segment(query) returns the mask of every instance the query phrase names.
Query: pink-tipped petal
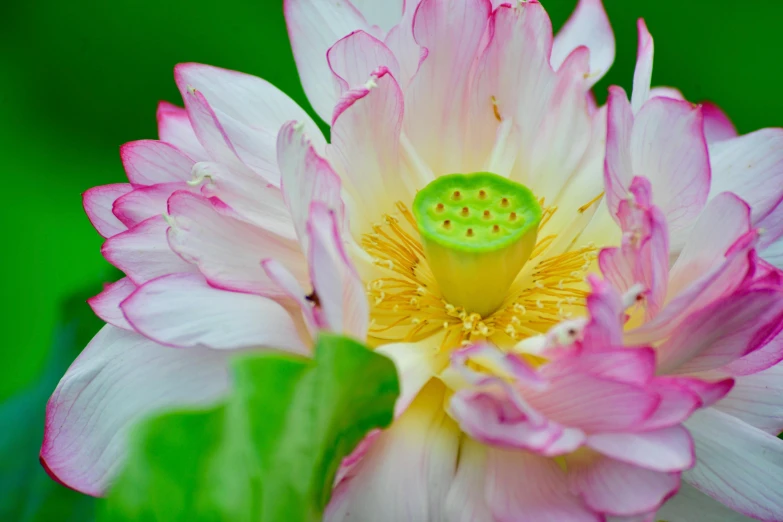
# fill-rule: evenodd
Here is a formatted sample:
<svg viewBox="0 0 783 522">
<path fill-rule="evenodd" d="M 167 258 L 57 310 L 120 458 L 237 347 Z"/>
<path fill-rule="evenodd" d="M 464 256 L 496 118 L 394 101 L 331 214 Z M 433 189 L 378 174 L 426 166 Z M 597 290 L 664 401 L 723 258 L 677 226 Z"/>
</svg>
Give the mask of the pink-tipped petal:
<svg viewBox="0 0 783 522">
<path fill-rule="evenodd" d="M 129 184 L 123 183 L 93 187 L 83 194 L 83 204 L 86 213 L 91 223 L 98 232 L 105 238 L 109 238 L 127 230 L 127 228 L 112 212 L 113 203 L 122 196 L 133 190 L 133 187 Z"/>
<path fill-rule="evenodd" d="M 309 256 L 310 276 L 319 300 L 318 314 L 328 329 L 335 332 L 353 336 L 359 339 L 365 339 L 369 323 L 369 306 L 364 285 L 358 275 L 351 261 L 346 254 L 336 215 L 323 203 L 317 201 L 311 204 L 307 227 L 310 240 Z"/>
<path fill-rule="evenodd" d="M 682 479 L 734 510 L 755 519 L 765 522 L 778 522 L 783 520 L 783 440 L 762 431 L 741 420 L 712 408 L 698 412 L 685 423 L 694 437 L 699 464 L 692 470 L 685 472 Z"/>
<path fill-rule="evenodd" d="M 739 136 L 736 128 L 727 115 L 716 105 L 709 102 L 702 103 L 702 109 L 704 117 L 705 136 L 709 144 L 733 138 Z"/>
<path fill-rule="evenodd" d="M 386 32 L 399 22 L 402 16 L 406 0 L 352 0 L 353 4 L 362 14 L 369 24 L 379 27 L 382 31 Z M 415 0 L 408 0 L 407 3 L 416 3 Z"/>
<path fill-rule="evenodd" d="M 45 467 L 56 479 L 77 490 L 92 495 L 102 495 L 122 467 L 127 450 L 127 440 L 130 429 L 141 419 L 159 411 L 187 407 L 206 407 L 216 402 L 229 389 L 228 352 L 195 349 L 186 351 L 160 346 L 138 334 L 107 325 L 99 332 L 71 366 L 58 385 L 47 406 L 44 439 L 40 458 Z"/>
<path fill-rule="evenodd" d="M 316 200 L 324 202 L 330 209 L 341 212 L 342 207 L 340 179 L 326 160 L 317 153 L 302 128 L 292 121 L 282 127 L 278 135 L 277 155 L 282 177 L 282 192 L 302 248 L 306 249 L 309 242 L 306 237 L 306 224 L 311 203 Z"/>
<path fill-rule="evenodd" d="M 129 322 L 136 331 L 162 344 L 179 348 L 205 348 L 237 350 L 263 347 L 305 354 L 309 352 L 300 339 L 295 325 L 288 313 L 281 305 L 269 299 L 259 296 L 221 290 L 209 286 L 199 274 L 176 274 L 155 279 L 141 286 L 121 304 L 121 308 Z"/>
<path fill-rule="evenodd" d="M 611 86 L 607 100 L 608 113 L 607 118 L 607 136 L 604 175 L 606 198 L 611 214 L 615 219 L 621 201 L 628 197 L 628 188 L 634 175 L 631 151 L 631 140 L 634 124 L 634 115 L 625 92 L 621 87 Z"/>
<path fill-rule="evenodd" d="M 168 232 L 168 241 L 175 252 L 196 265 L 201 272 L 213 285 L 230 290 L 273 296 L 281 295 L 279 290 L 267 277 L 260 264 L 263 259 L 273 258 L 283 262 L 299 281 L 306 285 L 308 279 L 305 259 L 296 242 L 281 237 L 217 211 L 213 202 L 200 196 L 185 192 L 178 192 L 169 197 L 168 208 L 172 224 Z"/>
<path fill-rule="evenodd" d="M 712 370 L 726 365 L 758 348 L 768 340 L 771 329 L 780 330 L 780 326 L 783 321 L 783 293 L 771 289 L 735 293 L 710 305 L 689 317 L 657 350 L 660 373 L 688 374 Z"/>
<path fill-rule="evenodd" d="M 139 187 L 119 198 L 113 203 L 113 212 L 126 226 L 130 228 L 151 217 L 160 215 L 167 212 L 167 202 L 172 193 L 179 190 L 194 191 L 199 190 L 191 187 L 186 183 L 173 182 Z"/>
<path fill-rule="evenodd" d="M 190 121 L 187 110 L 164 101 L 160 101 L 157 110 L 158 133 L 160 141 L 170 144 L 177 148 L 194 161 L 200 161 L 208 159 L 208 155 L 198 140 Z"/>
<path fill-rule="evenodd" d="M 416 11 L 413 26 L 414 37 L 417 43 L 428 51 L 427 58 L 423 61 L 406 92 L 406 107 L 405 132 L 425 162 L 432 168 L 436 175 L 459 171 L 464 141 L 463 130 L 468 126 L 466 104 L 471 70 L 477 57 L 490 15 L 491 5 L 490 0 L 468 0 L 455 3 L 448 0 L 423 0 Z M 491 112 L 491 105 L 486 108 Z"/>
<path fill-rule="evenodd" d="M 327 56 L 332 73 L 340 86 L 340 94 L 358 85 L 366 83 L 371 74 L 379 68 L 384 66 L 396 80 L 400 75 L 398 61 L 393 52 L 380 40 L 364 31 L 355 31 L 336 42 L 328 51 Z"/>
<path fill-rule="evenodd" d="M 444 394 L 442 385 L 431 383 L 422 390 L 417 398 L 399 418 L 376 438 L 362 459 L 335 488 L 323 519 L 326 522 L 389 522 L 443 520 L 444 501 L 456 470 L 460 432 L 443 411 Z"/>
<path fill-rule="evenodd" d="M 677 491 L 680 483 L 679 473 L 665 473 L 642 468 L 610 458 L 589 455 L 585 458 L 575 456 L 566 459 L 569 472 L 568 476 L 571 488 L 583 498 L 586 505 L 597 512 L 618 516 L 630 516 L 654 512 L 669 497 Z"/>
<path fill-rule="evenodd" d="M 110 238 L 103 244 L 101 251 L 106 260 L 124 272 L 132 282 L 138 285 L 163 275 L 197 271 L 196 267 L 179 257 L 170 247 L 166 237 L 166 231 L 170 227 L 162 215 L 157 215 L 142 222 L 130 229 Z"/>
<path fill-rule="evenodd" d="M 643 105 L 647 102 L 650 97 L 654 52 L 654 42 L 643 19 L 639 19 L 637 24 L 638 38 L 637 59 L 633 82 L 632 100 L 631 101 L 632 109 L 635 114 L 639 112 Z"/>
<path fill-rule="evenodd" d="M 779 364 L 755 374 L 736 378 L 736 384 L 729 394 L 716 405 L 717 409 L 734 416 L 759 429 L 776 436 L 783 432 L 783 364 Z"/>
<path fill-rule="evenodd" d="M 340 39 L 357 30 L 371 31 L 369 25 L 358 9 L 348 0 L 285 0 L 283 7 L 292 47 L 300 78 L 306 94 L 316 113 L 326 122 L 330 122 L 333 108 L 339 95 L 334 86 L 334 82 L 326 57 L 327 51 Z"/>
<path fill-rule="evenodd" d="M 628 464 L 659 472 L 675 472 L 690 468 L 695 464 L 695 456 L 691 437 L 687 430 L 680 426 L 674 426 L 652 431 L 636 433 L 606 433 L 591 435 L 586 442 L 588 446 L 599 453 Z"/>
<path fill-rule="evenodd" d="M 655 98 L 648 101 L 636 115 L 630 142 L 630 154 L 633 173 L 647 177 L 651 182 L 656 204 L 663 212 L 668 222 L 671 235 L 688 228 L 700 213 L 706 202 L 710 187 L 710 165 L 706 142 L 703 132 L 703 122 L 700 108 L 694 108 L 690 103 L 664 98 Z"/>
<path fill-rule="evenodd" d="M 291 299 L 299 306 L 308 329 L 311 334 L 315 334 L 318 328 L 324 326 L 319 324 L 314 311 L 314 304 L 311 295 L 306 292 L 293 274 L 286 268 L 284 264 L 275 259 L 265 259 L 261 264 L 264 271 L 269 278 L 282 292 L 286 296 Z"/>
<path fill-rule="evenodd" d="M 373 222 L 385 213 L 392 213 L 395 209 L 393 205 L 395 201 L 409 201 L 413 198 L 412 184 L 406 171 L 401 170 L 400 155 L 400 136 L 403 113 L 403 102 L 402 93 L 396 81 L 388 74 L 382 72 L 371 77 L 373 84 L 363 91 L 363 95 L 352 100 L 350 104 L 342 108 L 342 112 L 333 123 L 331 145 L 327 146 L 327 156 L 343 180 L 345 188 L 363 214 L 355 218 L 360 222 Z"/>
<path fill-rule="evenodd" d="M 744 200 L 751 207 L 752 225 L 766 229 L 764 235 L 774 240 L 783 235 L 783 166 L 783 129 L 763 129 L 746 135 L 710 145 L 710 158 L 712 162 L 713 177 L 711 196 L 725 191 L 732 192 Z"/>
<path fill-rule="evenodd" d="M 191 170 L 195 162 L 172 145 L 161 141 L 149 140 L 141 140 L 127 143 L 121 147 L 120 152 L 122 162 L 129 180 L 135 185 L 154 185 L 162 183 L 182 182 L 191 179 Z"/>
<path fill-rule="evenodd" d="M 217 126 L 206 117 L 198 126 L 190 102 L 194 90 L 206 101 L 219 125 L 223 138 L 229 142 L 233 151 L 242 162 L 273 185 L 279 184 L 280 175 L 276 162 L 276 138 L 278 130 L 285 122 L 293 120 L 302 122 L 311 138 L 322 148 L 324 141 L 319 129 L 303 109 L 281 91 L 264 80 L 250 75 L 209 66 L 191 63 L 178 65 L 175 70 L 175 78 L 188 108 L 197 135 L 206 149 L 212 153 L 210 144 L 205 142 L 205 134 L 201 124 Z M 225 146 L 217 144 L 224 153 Z M 221 162 L 221 157 L 212 156 Z"/>
<path fill-rule="evenodd" d="M 566 474 L 554 460 L 542 457 L 526 452 L 498 450 L 493 448 L 488 451 L 485 491 L 487 502 L 496 522 L 514 522 L 528 519 L 537 522 L 601 522 L 603 517 L 590 511 L 577 496 L 570 494 Z"/>
<path fill-rule="evenodd" d="M 137 287 L 129 278 L 125 277 L 115 282 L 105 286 L 104 290 L 100 294 L 88 299 L 88 303 L 96 315 L 106 322 L 116 327 L 128 330 L 133 330 L 132 326 L 128 323 L 120 308 L 120 303 L 130 295 Z"/>
<path fill-rule="evenodd" d="M 774 366 L 783 361 L 783 333 L 779 333 L 770 339 L 762 346 L 739 359 L 732 362 L 721 369 L 723 371 L 731 375 L 738 376 L 742 376 L 749 375 L 763 371 Z"/>
<path fill-rule="evenodd" d="M 551 66 L 557 70 L 565 60 L 568 55 L 578 47 L 585 46 L 589 49 L 590 57 L 590 77 L 588 81 L 588 88 L 599 81 L 613 64 L 615 56 L 615 40 L 609 20 L 601 0 L 580 0 L 575 10 L 554 39 L 551 58 Z"/>
</svg>

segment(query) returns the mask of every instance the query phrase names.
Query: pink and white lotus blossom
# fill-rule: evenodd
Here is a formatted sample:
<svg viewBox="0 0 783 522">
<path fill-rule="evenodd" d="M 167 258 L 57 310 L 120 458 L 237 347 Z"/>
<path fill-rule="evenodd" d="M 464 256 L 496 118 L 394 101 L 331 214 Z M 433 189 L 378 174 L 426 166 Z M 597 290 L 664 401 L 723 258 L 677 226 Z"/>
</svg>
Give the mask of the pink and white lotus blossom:
<svg viewBox="0 0 783 522">
<path fill-rule="evenodd" d="M 343 464 L 325 519 L 331 521 L 670 521 L 783 520 L 783 442 L 773 436 L 783 428 L 783 241 L 783 130 L 769 129 L 739 137 L 727 117 L 713 105 L 692 105 L 673 89 L 650 89 L 653 40 L 640 22 L 639 54 L 631 101 L 621 89 L 612 87 L 607 105 L 598 108 L 590 90 L 614 61 L 614 38 L 600 0 L 583 0 L 557 37 L 540 2 L 503 3 L 486 0 L 285 0 L 285 14 L 302 83 L 315 112 L 332 127 L 328 143 L 309 116 L 281 92 L 259 78 L 202 65 L 182 64 L 174 72 L 186 109 L 163 103 L 158 109 L 159 139 L 132 142 L 120 151 L 130 183 L 97 187 L 85 193 L 84 204 L 93 225 L 106 239 L 102 254 L 127 275 L 89 302 L 106 324 L 62 379 L 48 406 L 42 462 L 53 477 L 87 494 L 102 495 L 122 464 L 127 431 L 142 416 L 174 406 L 211 404 L 227 393 L 227 358 L 241 350 L 277 349 L 306 355 L 319 328 L 359 337 L 396 362 L 402 385 L 396 420 L 388 430 L 371 434 Z"/>
</svg>

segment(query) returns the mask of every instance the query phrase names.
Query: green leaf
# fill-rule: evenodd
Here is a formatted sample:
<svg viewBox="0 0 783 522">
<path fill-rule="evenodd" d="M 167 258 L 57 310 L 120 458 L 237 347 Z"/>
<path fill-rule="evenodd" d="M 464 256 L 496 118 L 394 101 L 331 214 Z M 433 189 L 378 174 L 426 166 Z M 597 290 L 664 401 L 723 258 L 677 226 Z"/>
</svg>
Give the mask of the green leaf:
<svg viewBox="0 0 783 522">
<path fill-rule="evenodd" d="M 169 413 L 150 420 L 141 425 L 132 438 L 128 463 L 112 489 L 102 512 L 102 520 L 143 522 L 152 521 L 308 522 L 321 520 L 339 464 L 372 429 L 389 426 L 393 418 L 393 407 L 400 390 L 393 362 L 355 341 L 323 333 L 317 341 L 314 361 L 273 353 L 238 359 L 235 364 L 234 390 L 225 403 L 207 411 Z"/>
</svg>

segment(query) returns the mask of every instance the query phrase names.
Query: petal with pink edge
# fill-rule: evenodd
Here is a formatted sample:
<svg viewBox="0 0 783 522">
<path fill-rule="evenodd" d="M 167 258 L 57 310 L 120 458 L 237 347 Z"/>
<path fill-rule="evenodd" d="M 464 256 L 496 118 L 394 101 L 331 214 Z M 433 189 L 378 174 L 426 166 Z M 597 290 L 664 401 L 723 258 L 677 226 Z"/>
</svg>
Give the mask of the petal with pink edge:
<svg viewBox="0 0 783 522">
<path fill-rule="evenodd" d="M 699 462 L 695 468 L 684 473 L 683 479 L 700 490 L 738 512 L 764 522 L 780 522 L 783 517 L 783 440 L 762 431 L 730 415 L 712 408 L 697 412 L 686 423 L 694 438 Z"/>
<path fill-rule="evenodd" d="M 771 332 L 780 330 L 780 326 L 783 321 L 783 294 L 773 290 L 759 290 L 735 293 L 715 302 L 689 317 L 657 350 L 658 356 L 659 372 L 666 374 L 688 374 L 712 370 L 726 365 L 758 348 L 768 340 Z"/>
<path fill-rule="evenodd" d="M 104 321 L 116 327 L 128 330 L 133 330 L 133 328 L 127 321 L 120 308 L 120 303 L 128 297 L 137 287 L 129 278 L 125 277 L 115 282 L 105 286 L 103 291 L 99 294 L 87 300 L 94 313 Z"/>
<path fill-rule="evenodd" d="M 113 205 L 113 212 L 126 226 L 130 228 L 151 217 L 167 213 L 167 201 L 171 194 L 178 190 L 197 191 L 186 183 L 176 182 L 139 187 L 116 200 Z"/>
<path fill-rule="evenodd" d="M 753 520 L 734 511 L 689 485 L 683 482 L 677 494 L 663 505 L 653 520 L 661 520 L 669 522 L 753 522 Z"/>
<path fill-rule="evenodd" d="M 646 103 L 636 116 L 630 142 L 630 154 L 633 173 L 646 176 L 651 182 L 655 201 L 666 217 L 672 235 L 692 224 L 705 205 L 710 187 L 710 165 L 706 142 L 704 136 L 701 109 L 686 102 L 664 98 L 654 98 Z"/>
<path fill-rule="evenodd" d="M 448 0 L 423 0 L 416 11 L 413 26 L 414 38 L 419 45 L 427 49 L 427 57 L 422 63 L 406 91 L 406 107 L 405 132 L 423 159 L 437 175 L 460 171 L 464 145 L 463 131 L 469 124 L 466 103 L 471 71 L 487 28 L 491 10 L 490 0 L 466 0 L 455 3 Z M 486 97 L 487 109 L 491 115 L 490 99 Z"/>
<path fill-rule="evenodd" d="M 607 433 L 592 435 L 587 439 L 587 445 L 596 451 L 613 459 L 635 466 L 658 472 L 673 472 L 691 468 L 695 463 L 695 457 L 692 439 L 687 430 L 680 426 L 674 426 L 653 431 L 634 433 Z M 649 510 L 649 508 L 637 512 Z"/>
<path fill-rule="evenodd" d="M 348 0 L 285 0 L 283 6 L 290 39 L 299 75 L 305 92 L 316 113 L 326 122 L 331 122 L 332 111 L 339 95 L 334 86 L 334 82 L 326 58 L 327 50 L 340 39 L 357 30 L 371 32 L 369 25 L 359 10 Z"/>
<path fill-rule="evenodd" d="M 457 463 L 460 432 L 452 420 L 445 415 L 443 408 L 444 393 L 442 384 L 431 382 L 403 414 L 385 431 L 381 432 L 362 459 L 336 487 L 324 516 L 324 522 L 387 522 L 443 520 L 444 501 L 454 477 Z"/>
<path fill-rule="evenodd" d="M 783 432 L 783 364 L 778 364 L 761 372 L 736 378 L 735 386 L 728 395 L 715 406 L 718 410 L 734 416 L 759 429 L 776 436 Z"/>
<path fill-rule="evenodd" d="M 586 86 L 591 87 L 601 79 L 614 62 L 615 54 L 615 41 L 609 20 L 601 0 L 580 0 L 575 10 L 554 39 L 551 58 L 551 66 L 557 70 L 565 60 L 568 55 L 579 46 L 585 46 L 589 49 L 590 57 L 590 77 Z"/>
<path fill-rule="evenodd" d="M 394 54 L 382 41 L 363 31 L 355 31 L 336 42 L 328 51 L 327 56 L 332 73 L 340 87 L 339 92 L 341 94 L 353 87 L 366 83 L 371 74 L 380 67 L 385 67 L 397 81 L 400 74 L 398 61 Z"/>
<path fill-rule="evenodd" d="M 705 102 L 701 104 L 704 117 L 705 136 L 709 144 L 733 138 L 738 135 L 736 128 L 727 115 L 715 104 L 709 102 Z"/>
<path fill-rule="evenodd" d="M 372 75 L 373 84 L 357 93 L 336 117 L 332 127 L 332 142 L 326 148 L 327 157 L 343 180 L 345 190 L 351 195 L 354 203 L 361 213 L 352 220 L 352 225 L 357 228 L 363 223 L 377 222 L 384 213 L 393 213 L 395 201 L 410 201 L 414 192 L 413 184 L 406 172 L 401 170 L 400 159 L 400 136 L 403 112 L 402 92 L 394 79 L 383 70 Z"/>
<path fill-rule="evenodd" d="M 169 198 L 168 208 L 172 225 L 168 232 L 168 239 L 172 249 L 179 255 L 197 265 L 200 272 L 215 286 L 232 290 L 274 296 L 281 295 L 280 291 L 267 277 L 260 264 L 263 259 L 273 258 L 284 263 L 304 286 L 308 281 L 306 261 L 297 244 L 267 231 L 218 212 L 213 202 L 202 197 L 185 192 L 177 192 Z"/>
<path fill-rule="evenodd" d="M 160 101 L 157 111 L 158 133 L 160 141 L 170 144 L 177 148 L 194 161 L 200 161 L 208 159 L 208 155 L 198 140 L 192 126 L 186 109 L 178 107 L 165 101 Z"/>
<path fill-rule="evenodd" d="M 668 498 L 676 492 L 680 483 L 679 473 L 666 473 L 642 468 L 609 458 L 587 453 L 574 455 L 566 458 L 569 473 L 568 477 L 571 488 L 582 497 L 586 505 L 597 512 L 617 516 L 626 516 L 641 515 L 653 512 Z"/>
<path fill-rule="evenodd" d="M 40 459 L 50 475 L 73 488 L 91 495 L 102 495 L 121 468 L 125 457 L 128 432 L 135 422 L 157 411 L 174 408 L 206 406 L 215 403 L 228 389 L 228 352 L 195 349 L 186 351 L 160 346 L 138 334 L 107 325 L 94 338 L 71 366 L 58 385 L 47 406 L 45 434 Z"/>
<path fill-rule="evenodd" d="M 654 42 L 643 19 L 639 19 L 637 24 L 638 36 L 637 59 L 634 75 L 631 105 L 634 113 L 638 113 L 642 107 L 650 97 L 651 91 L 650 87 L 652 78 L 654 51 Z"/>
<path fill-rule="evenodd" d="M 179 182 L 188 181 L 191 177 L 191 170 L 195 162 L 174 146 L 161 141 L 149 140 L 142 140 L 127 143 L 121 147 L 120 153 L 124 168 L 131 183 L 135 185 L 153 185 L 163 183 Z"/>
<path fill-rule="evenodd" d="M 113 203 L 122 196 L 133 190 L 133 187 L 129 184 L 123 183 L 93 187 L 83 194 L 83 205 L 92 225 L 105 238 L 110 238 L 128 229 L 112 212 Z"/>
<path fill-rule="evenodd" d="M 142 222 L 130 229 L 110 238 L 103 244 L 101 251 L 105 259 L 125 273 L 135 284 L 139 285 L 145 282 L 163 275 L 197 271 L 196 267 L 179 257 L 170 247 L 166 237 L 166 231 L 170 227 L 162 215 L 157 215 Z"/>
<path fill-rule="evenodd" d="M 720 369 L 729 374 L 736 376 L 741 376 L 750 375 L 767 369 L 783 361 L 783 331 L 765 343 L 763 346 L 739 359 Z"/>
<path fill-rule="evenodd" d="M 783 129 L 763 129 L 753 133 L 715 143 L 710 146 L 710 156 L 713 174 L 711 196 L 726 191 L 734 193 L 750 205 L 753 225 L 765 228 L 765 235 L 773 239 L 780 237 L 783 233 L 783 178 Z"/>
<path fill-rule="evenodd" d="M 241 161 L 272 184 L 278 185 L 280 177 L 276 162 L 276 141 L 278 129 L 286 122 L 293 120 L 300 121 L 320 149 L 325 142 L 318 128 L 306 112 L 284 93 L 266 81 L 250 75 L 209 66 L 191 63 L 178 65 L 175 70 L 175 79 L 190 111 L 187 101 L 193 89 L 202 95 L 211 109 L 225 138 Z M 211 152 L 209 144 L 205 142 L 201 130 L 194 120 L 195 130 L 205 148 Z"/>
<path fill-rule="evenodd" d="M 286 268 L 284 264 L 274 259 L 265 259 L 261 264 L 266 274 L 273 283 L 281 290 L 284 295 L 292 300 L 299 306 L 309 332 L 313 335 L 317 332 L 318 328 L 324 326 L 319 323 L 315 313 L 313 299 L 313 294 L 304 290 L 299 282 L 293 274 Z"/>
<path fill-rule="evenodd" d="M 121 304 L 121 309 L 134 329 L 147 337 L 165 345 L 180 348 L 207 348 L 233 350 L 265 347 L 298 353 L 308 353 L 288 312 L 276 302 L 260 296 L 220 290 L 209 286 L 199 274 L 176 274 L 155 279 L 141 286 Z"/>
<path fill-rule="evenodd" d="M 525 452 L 517 451 L 507 451 L 493 448 L 488 450 L 485 492 L 487 502 L 497 522 L 515 522 L 526 519 L 537 522 L 602 522 L 602 517 L 589 509 L 580 499 L 569 492 L 566 474 L 554 460 Z"/>
<path fill-rule="evenodd" d="M 310 205 L 310 215 L 307 225 L 310 240 L 309 257 L 310 276 L 319 303 L 316 309 L 316 315 L 328 329 L 334 332 L 352 336 L 362 340 L 366 338 L 369 321 L 369 305 L 364 285 L 345 251 L 336 216 L 324 203 L 316 201 Z"/>
<path fill-rule="evenodd" d="M 290 212 L 292 221 L 303 250 L 307 249 L 309 242 L 306 237 L 306 225 L 311 203 L 316 200 L 324 202 L 330 209 L 342 212 L 341 181 L 327 161 L 316 152 L 309 139 L 304 133 L 304 129 L 292 121 L 282 127 L 278 135 L 277 156 L 282 178 L 281 183 L 283 197 Z"/>
</svg>

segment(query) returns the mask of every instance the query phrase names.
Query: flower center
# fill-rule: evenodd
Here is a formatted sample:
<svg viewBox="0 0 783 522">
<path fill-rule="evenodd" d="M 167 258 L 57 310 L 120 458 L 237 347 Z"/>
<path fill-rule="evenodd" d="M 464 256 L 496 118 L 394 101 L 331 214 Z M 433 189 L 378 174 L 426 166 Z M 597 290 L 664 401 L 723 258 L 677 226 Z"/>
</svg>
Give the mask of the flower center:
<svg viewBox="0 0 783 522">
<path fill-rule="evenodd" d="M 542 216 L 542 207 L 527 187 L 491 173 L 480 172 L 469 174 L 455 174 L 439 177 L 418 193 L 413 204 L 413 211 L 425 254 L 434 277 L 447 301 L 472 313 L 485 317 L 498 309 L 505 299 L 509 288 L 534 249 Z"/>
</svg>

